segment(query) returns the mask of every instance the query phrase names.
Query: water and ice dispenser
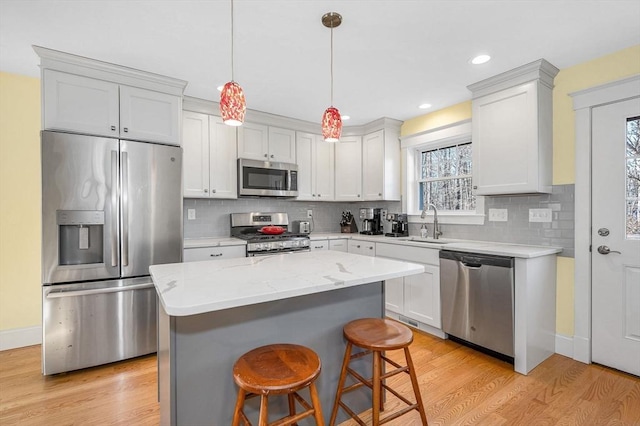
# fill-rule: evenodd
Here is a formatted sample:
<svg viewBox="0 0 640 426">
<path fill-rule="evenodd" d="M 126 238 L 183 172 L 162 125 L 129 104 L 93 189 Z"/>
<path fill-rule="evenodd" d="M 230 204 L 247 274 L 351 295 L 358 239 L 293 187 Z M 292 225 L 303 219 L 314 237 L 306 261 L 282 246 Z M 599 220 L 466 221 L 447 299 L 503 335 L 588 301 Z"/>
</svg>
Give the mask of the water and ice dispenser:
<svg viewBox="0 0 640 426">
<path fill-rule="evenodd" d="M 104 261 L 104 211 L 59 210 L 58 209 L 57 214 L 59 253 L 59 265 L 77 265 L 103 263 Z"/>
</svg>

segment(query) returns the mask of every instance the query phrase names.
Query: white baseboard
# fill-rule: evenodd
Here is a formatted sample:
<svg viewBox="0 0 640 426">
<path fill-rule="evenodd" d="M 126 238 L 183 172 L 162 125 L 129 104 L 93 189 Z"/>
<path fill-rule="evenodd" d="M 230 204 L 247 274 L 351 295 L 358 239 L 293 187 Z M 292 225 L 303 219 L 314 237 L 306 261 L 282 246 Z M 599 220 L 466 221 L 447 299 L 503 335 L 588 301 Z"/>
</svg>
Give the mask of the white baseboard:
<svg viewBox="0 0 640 426">
<path fill-rule="evenodd" d="M 0 351 L 39 344 L 42 344 L 42 326 L 33 326 L 24 328 L 4 330 L 0 331 Z"/>
<path fill-rule="evenodd" d="M 573 337 L 563 335 L 559 334 L 556 334 L 555 339 L 555 352 L 566 357 L 573 358 L 574 354 L 574 348 Z"/>
</svg>

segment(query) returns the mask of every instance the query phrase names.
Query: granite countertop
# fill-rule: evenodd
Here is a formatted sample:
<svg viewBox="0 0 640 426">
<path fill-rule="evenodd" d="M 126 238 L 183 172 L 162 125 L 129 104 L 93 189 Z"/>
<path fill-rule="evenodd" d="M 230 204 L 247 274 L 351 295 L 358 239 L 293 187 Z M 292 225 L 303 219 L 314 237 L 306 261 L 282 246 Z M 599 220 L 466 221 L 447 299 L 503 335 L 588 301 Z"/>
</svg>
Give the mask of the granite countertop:
<svg viewBox="0 0 640 426">
<path fill-rule="evenodd" d="M 321 292 L 395 278 L 423 273 L 425 269 L 422 265 L 406 262 L 326 250 L 269 256 L 240 258 L 158 265 L 150 266 L 150 272 L 161 303 L 167 313 L 172 316 L 186 316 Z"/>
<path fill-rule="evenodd" d="M 406 237 L 386 237 L 382 235 L 367 235 L 352 233 L 312 233 L 309 238 L 314 241 L 333 239 L 355 239 L 374 242 L 396 244 L 407 246 L 450 250 L 525 258 L 532 258 L 560 253 L 563 248 L 550 246 L 538 246 L 506 243 L 442 238 L 435 240 L 431 238 L 424 239 L 416 236 Z M 220 238 L 192 239 L 184 239 L 184 248 L 209 247 L 240 245 L 246 245 L 246 241 L 230 237 L 222 237 Z"/>
</svg>

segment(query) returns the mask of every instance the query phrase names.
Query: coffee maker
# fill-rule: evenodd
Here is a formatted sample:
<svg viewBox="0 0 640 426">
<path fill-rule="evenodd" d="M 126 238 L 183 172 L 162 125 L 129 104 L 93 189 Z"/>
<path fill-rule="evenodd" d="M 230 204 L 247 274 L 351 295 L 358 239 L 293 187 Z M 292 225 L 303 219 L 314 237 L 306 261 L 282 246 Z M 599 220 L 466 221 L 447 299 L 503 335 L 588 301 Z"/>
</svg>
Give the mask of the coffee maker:
<svg viewBox="0 0 640 426">
<path fill-rule="evenodd" d="M 359 234 L 374 235 L 383 235 L 382 227 L 381 208 L 360 208 L 360 218 L 362 222 L 362 230 Z"/>
<path fill-rule="evenodd" d="M 386 220 L 391 222 L 391 232 L 385 233 L 385 236 L 392 237 L 403 237 L 408 236 L 408 223 L 407 214 L 399 214 L 393 213 L 387 215 Z"/>
</svg>

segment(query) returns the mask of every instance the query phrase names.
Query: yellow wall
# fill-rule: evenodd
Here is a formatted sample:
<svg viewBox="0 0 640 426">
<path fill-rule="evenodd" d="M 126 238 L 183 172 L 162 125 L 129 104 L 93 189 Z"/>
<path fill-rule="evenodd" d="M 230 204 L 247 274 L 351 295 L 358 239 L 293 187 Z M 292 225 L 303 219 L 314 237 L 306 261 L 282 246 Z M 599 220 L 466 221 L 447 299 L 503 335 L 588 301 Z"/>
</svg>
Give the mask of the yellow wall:
<svg viewBox="0 0 640 426">
<path fill-rule="evenodd" d="M 41 223 L 40 198 L 40 154 L 39 133 L 41 125 L 40 120 L 40 79 L 0 72 L 0 331 L 41 325 L 40 229 Z"/>
<path fill-rule="evenodd" d="M 554 80 L 553 103 L 553 185 L 570 184 L 575 183 L 575 119 L 572 100 L 568 94 L 577 91 L 640 73 L 640 44 L 560 71 Z M 557 261 L 557 284 L 556 327 L 557 332 L 571 337 L 574 332 L 574 271 L 575 263 L 573 258 L 559 257 Z M 401 129 L 401 136 L 410 135 L 471 118 L 471 100 L 405 121 Z"/>
<path fill-rule="evenodd" d="M 575 183 L 575 119 L 572 98 L 567 94 L 640 73 L 640 45 L 631 47 L 560 71 L 554 81 L 555 86 L 553 92 L 553 183 L 557 185 Z"/>
</svg>

